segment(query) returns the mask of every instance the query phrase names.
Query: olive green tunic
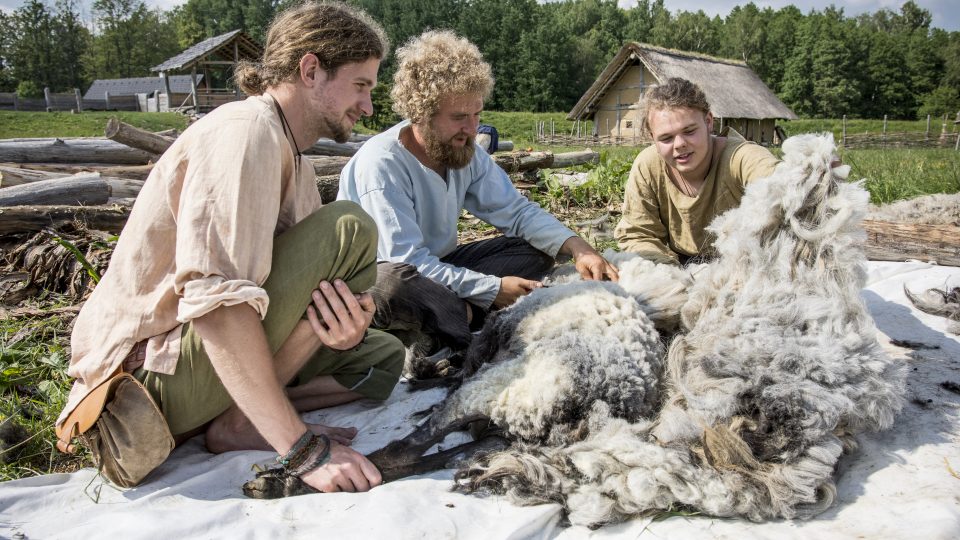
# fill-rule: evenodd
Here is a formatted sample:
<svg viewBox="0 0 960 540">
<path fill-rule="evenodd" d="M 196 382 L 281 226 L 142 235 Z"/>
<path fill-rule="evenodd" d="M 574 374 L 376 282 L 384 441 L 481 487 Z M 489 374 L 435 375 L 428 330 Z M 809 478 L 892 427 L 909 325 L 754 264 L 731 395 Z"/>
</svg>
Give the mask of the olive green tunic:
<svg viewBox="0 0 960 540">
<path fill-rule="evenodd" d="M 704 230 L 715 217 L 739 205 L 747 183 L 771 174 L 779 161 L 765 148 L 755 143 L 744 140 L 740 134 L 728 127 L 723 130 L 719 137 L 712 137 L 713 150 L 710 169 L 697 196 L 691 197 L 680 191 L 669 178 L 666 164 L 653 145 L 640 152 L 632 167 L 626 187 L 622 218 L 614 231 L 621 251 L 635 252 L 655 262 L 678 264 L 682 258 L 712 254 L 713 237 Z M 726 137 L 726 144 L 719 151 L 720 137 Z"/>
</svg>

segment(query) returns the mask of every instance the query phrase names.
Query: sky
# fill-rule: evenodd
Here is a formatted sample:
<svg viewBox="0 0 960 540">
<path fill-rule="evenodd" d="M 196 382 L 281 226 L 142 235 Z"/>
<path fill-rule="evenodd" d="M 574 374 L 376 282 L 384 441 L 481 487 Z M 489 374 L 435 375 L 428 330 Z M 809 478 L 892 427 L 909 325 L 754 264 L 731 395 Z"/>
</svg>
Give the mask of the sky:
<svg viewBox="0 0 960 540">
<path fill-rule="evenodd" d="M 806 13 L 813 9 L 822 10 L 831 4 L 843 8 L 846 16 L 852 16 L 881 9 L 889 9 L 896 12 L 906 0 L 753 0 L 757 6 L 778 9 L 787 5 L 796 5 L 802 12 Z M 960 7 L 957 0 L 914 0 L 918 5 L 932 13 L 932 26 L 951 31 L 960 31 Z M 747 3 L 742 0 L 666 0 L 665 4 L 670 11 L 674 12 L 682 10 L 695 12 L 702 9 L 709 16 L 719 15 L 724 18 L 733 7 Z M 167 9 L 186 2 L 184 0 L 145 0 L 148 5 Z M 11 11 L 21 6 L 24 0 L 0 0 L 0 10 Z M 621 7 L 628 7 L 635 4 L 637 0 L 618 0 Z M 93 0 L 81 0 L 82 4 L 89 6 Z"/>
</svg>

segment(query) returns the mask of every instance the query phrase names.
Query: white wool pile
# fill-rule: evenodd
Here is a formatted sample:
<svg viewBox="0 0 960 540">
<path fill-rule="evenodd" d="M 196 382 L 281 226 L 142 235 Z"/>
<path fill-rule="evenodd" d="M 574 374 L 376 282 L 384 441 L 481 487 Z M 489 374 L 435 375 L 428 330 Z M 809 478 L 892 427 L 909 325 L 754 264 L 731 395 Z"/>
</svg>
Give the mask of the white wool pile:
<svg viewBox="0 0 960 540">
<path fill-rule="evenodd" d="M 899 201 L 879 206 L 870 205 L 866 219 L 874 220 L 929 225 L 960 225 L 960 193 L 946 194 L 941 193 L 921 196 L 912 199 Z"/>
<path fill-rule="evenodd" d="M 859 295 L 864 281 L 863 233 L 858 225 L 866 210 L 868 195 L 859 183 L 845 183 L 848 167 L 831 168 L 834 146 L 831 136 L 798 136 L 784 143 L 785 158 L 771 177 L 750 184 L 740 207 L 718 218 L 712 225 L 720 258 L 699 271 L 683 309 L 681 333 L 670 346 L 663 409 L 653 422 L 612 419 L 603 406 L 594 406 L 587 438 L 553 446 L 517 447 L 488 457 L 460 475 L 465 486 L 476 489 L 493 481 L 521 505 L 551 500 L 563 502 L 573 523 L 594 526 L 650 511 L 687 507 L 715 516 L 740 516 L 752 519 L 810 517 L 831 505 L 834 495 L 833 472 L 838 459 L 858 431 L 889 428 L 902 403 L 904 368 L 889 359 L 876 341 L 876 329 Z"/>
</svg>

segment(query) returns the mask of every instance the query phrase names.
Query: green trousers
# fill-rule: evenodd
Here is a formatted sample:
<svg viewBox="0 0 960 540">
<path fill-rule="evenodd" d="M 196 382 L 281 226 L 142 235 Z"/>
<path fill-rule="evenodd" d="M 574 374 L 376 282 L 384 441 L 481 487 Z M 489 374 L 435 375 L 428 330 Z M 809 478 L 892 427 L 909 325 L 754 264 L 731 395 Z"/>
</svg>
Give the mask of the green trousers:
<svg viewBox="0 0 960 540">
<path fill-rule="evenodd" d="M 271 351 L 275 353 L 290 335 L 311 302 L 311 292 L 324 280 L 342 279 L 354 292 L 362 292 L 373 286 L 376 280 L 377 233 L 375 223 L 359 206 L 351 202 L 339 201 L 325 206 L 275 238 L 270 275 L 263 286 L 269 296 L 269 307 L 263 325 Z M 234 403 L 214 370 L 193 325 L 189 323 L 183 326 L 180 357 L 174 374 L 168 375 L 139 369 L 134 374 L 147 388 L 165 416 L 172 434 L 178 435 L 202 426 L 228 409 Z M 399 377 L 404 359 L 404 351 L 400 341 L 384 332 L 369 330 L 358 350 L 341 352 L 322 347 L 306 364 L 294 379 L 293 384 L 302 384 L 317 376 L 330 375 L 341 385 L 366 397 L 383 400 L 389 396 Z"/>
</svg>

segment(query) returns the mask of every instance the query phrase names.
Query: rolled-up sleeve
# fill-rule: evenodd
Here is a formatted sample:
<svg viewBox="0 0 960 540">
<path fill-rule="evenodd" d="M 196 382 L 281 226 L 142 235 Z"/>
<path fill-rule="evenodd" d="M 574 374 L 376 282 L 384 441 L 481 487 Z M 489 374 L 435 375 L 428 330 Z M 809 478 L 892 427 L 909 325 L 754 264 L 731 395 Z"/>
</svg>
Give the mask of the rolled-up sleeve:
<svg viewBox="0 0 960 540">
<path fill-rule="evenodd" d="M 242 123 L 243 129 L 232 129 L 229 120 L 210 136 L 205 151 L 185 165 L 184 183 L 181 199 L 178 203 L 175 290 L 181 297 L 178 308 L 177 321 L 184 323 L 202 316 L 219 307 L 247 303 L 263 318 L 267 312 L 269 299 L 261 285 L 269 275 L 274 234 L 279 213 L 281 196 L 281 144 L 271 123 L 264 120 L 255 124 Z"/>
</svg>

